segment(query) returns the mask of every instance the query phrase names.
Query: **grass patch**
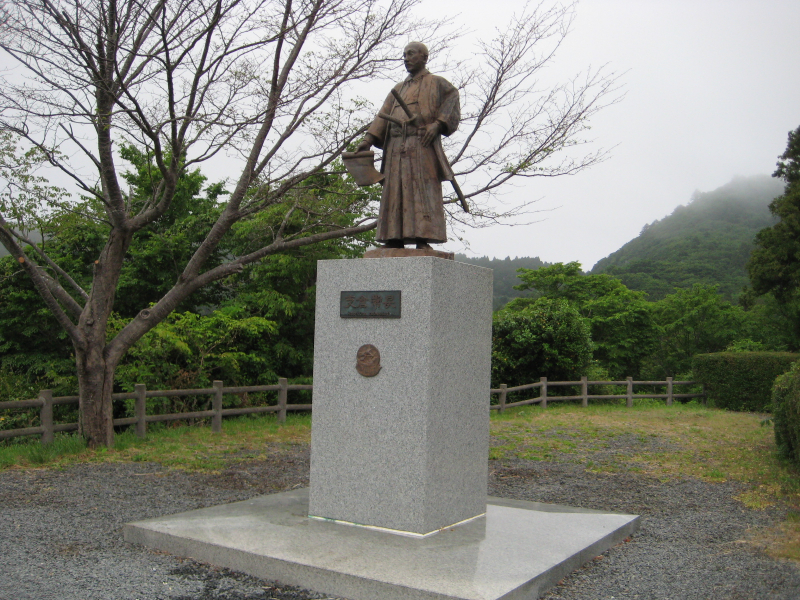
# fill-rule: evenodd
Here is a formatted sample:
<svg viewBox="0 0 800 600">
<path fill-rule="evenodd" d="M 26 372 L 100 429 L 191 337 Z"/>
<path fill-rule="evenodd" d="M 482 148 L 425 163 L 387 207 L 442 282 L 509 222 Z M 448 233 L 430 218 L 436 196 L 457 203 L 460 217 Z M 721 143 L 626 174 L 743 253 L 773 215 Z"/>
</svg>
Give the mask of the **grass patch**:
<svg viewBox="0 0 800 600">
<path fill-rule="evenodd" d="M 616 405 L 591 405 L 587 408 L 556 404 L 543 409 L 535 405 L 510 409 L 503 414 L 493 413 L 491 423 L 494 450 L 502 449 L 502 458 L 538 459 L 580 463 L 590 472 L 603 473 L 623 471 L 646 474 L 662 481 L 689 476 L 712 482 L 734 480 L 747 484 L 747 489 L 736 498 L 750 509 L 763 509 L 781 502 L 790 508 L 790 515 L 797 515 L 777 528 L 763 534 L 761 542 L 772 556 L 800 560 L 800 473 L 777 455 L 772 427 L 764 424 L 763 415 L 710 409 L 696 403 L 678 404 L 668 407 L 662 404 L 636 403 L 630 409 Z"/>
<path fill-rule="evenodd" d="M 762 548 L 766 553 L 775 558 L 786 559 L 800 562 L 800 511 L 790 510 L 785 521 L 775 527 L 759 530 L 753 533 L 753 542 Z"/>
<path fill-rule="evenodd" d="M 218 471 L 233 461 L 264 458 L 267 446 L 278 446 L 305 443 L 310 441 L 311 417 L 307 414 L 289 414 L 285 424 L 278 423 L 275 415 L 245 416 L 223 420 L 223 432 L 215 435 L 208 426 L 166 426 L 150 428 L 146 439 L 139 439 L 131 428 L 116 435 L 114 447 L 89 450 L 81 438 L 75 435 L 57 435 L 53 444 L 43 447 L 36 437 L 0 448 L 0 469 L 46 466 L 61 468 L 80 462 L 155 462 L 167 467 L 196 471 Z"/>
<path fill-rule="evenodd" d="M 53 443 L 45 446 L 40 443 L 38 437 L 24 438 L 13 443 L 0 446 L 0 471 L 17 466 L 41 466 L 73 461 L 86 451 L 86 444 L 83 439 L 75 434 L 56 434 Z"/>
<path fill-rule="evenodd" d="M 534 406 L 527 406 L 492 415 L 492 434 L 499 443 L 512 442 L 516 448 L 506 456 L 521 458 L 530 453 L 550 453 L 555 459 L 584 463 L 591 461 L 601 470 L 603 465 L 624 460 L 627 465 L 657 478 L 687 476 L 716 481 L 730 479 L 763 483 L 782 479 L 790 475 L 786 466 L 774 456 L 774 443 L 772 429 L 761 426 L 758 415 L 727 412 L 690 404 L 662 406 L 636 406 L 629 408 L 608 405 L 590 406 L 586 408 L 556 405 L 544 409 Z"/>
</svg>

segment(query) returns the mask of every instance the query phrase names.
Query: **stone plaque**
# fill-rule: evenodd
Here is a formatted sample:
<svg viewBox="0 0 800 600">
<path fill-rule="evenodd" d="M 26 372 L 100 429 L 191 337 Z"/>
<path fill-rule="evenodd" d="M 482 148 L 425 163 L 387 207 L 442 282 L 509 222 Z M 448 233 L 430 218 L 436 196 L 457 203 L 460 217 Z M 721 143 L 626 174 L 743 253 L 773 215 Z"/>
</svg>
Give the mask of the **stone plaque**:
<svg viewBox="0 0 800 600">
<path fill-rule="evenodd" d="M 342 291 L 340 295 L 340 317 L 345 318 L 401 318 L 401 290 L 391 291 Z"/>
</svg>

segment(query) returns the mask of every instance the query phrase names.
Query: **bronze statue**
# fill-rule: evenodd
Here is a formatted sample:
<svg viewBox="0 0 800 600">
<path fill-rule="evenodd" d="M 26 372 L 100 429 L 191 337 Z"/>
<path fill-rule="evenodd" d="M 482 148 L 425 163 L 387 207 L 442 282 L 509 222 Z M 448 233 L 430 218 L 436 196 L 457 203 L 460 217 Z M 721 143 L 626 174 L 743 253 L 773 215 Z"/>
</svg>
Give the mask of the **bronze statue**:
<svg viewBox="0 0 800 600">
<path fill-rule="evenodd" d="M 411 42 L 404 50 L 404 63 L 409 75 L 404 81 L 394 86 L 364 138 L 357 147 L 357 153 L 368 151 L 372 145 L 384 149 L 381 170 L 383 174 L 383 188 L 375 240 L 384 243 L 386 248 L 403 248 L 405 244 L 416 244 L 417 249 L 430 248 L 429 243 L 443 243 L 447 241 L 441 181 L 451 181 L 458 192 L 451 169 L 442 149 L 441 135 L 450 136 L 457 128 L 461 117 L 458 90 L 443 78 L 432 74 L 425 68 L 428 57 L 428 48 L 420 42 Z"/>
</svg>

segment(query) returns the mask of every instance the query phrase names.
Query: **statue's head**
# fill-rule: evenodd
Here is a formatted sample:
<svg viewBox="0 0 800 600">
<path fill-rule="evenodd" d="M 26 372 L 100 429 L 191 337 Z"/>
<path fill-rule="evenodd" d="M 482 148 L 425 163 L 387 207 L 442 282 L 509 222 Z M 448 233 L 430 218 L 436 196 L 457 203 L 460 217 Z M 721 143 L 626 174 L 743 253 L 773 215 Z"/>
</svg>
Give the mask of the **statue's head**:
<svg viewBox="0 0 800 600">
<path fill-rule="evenodd" d="M 414 75 L 424 69 L 428 59 L 428 49 L 426 45 L 420 42 L 411 42 L 405 47 L 403 55 L 404 64 L 408 72 Z"/>
</svg>

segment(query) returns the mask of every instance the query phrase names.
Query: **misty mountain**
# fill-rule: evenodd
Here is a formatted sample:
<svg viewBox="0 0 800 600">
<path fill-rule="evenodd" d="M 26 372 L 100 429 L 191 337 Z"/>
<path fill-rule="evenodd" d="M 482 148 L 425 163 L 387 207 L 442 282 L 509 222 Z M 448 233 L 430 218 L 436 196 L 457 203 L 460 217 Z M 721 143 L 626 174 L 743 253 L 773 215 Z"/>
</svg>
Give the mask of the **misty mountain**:
<svg viewBox="0 0 800 600">
<path fill-rule="evenodd" d="M 493 269 L 494 273 L 493 302 L 493 310 L 498 310 L 513 298 L 532 295 L 530 291 L 522 291 L 514 290 L 513 286 L 522 283 L 517 277 L 517 268 L 537 269 L 550 264 L 542 261 L 537 257 L 523 257 L 511 259 L 507 257 L 503 259 L 490 258 L 486 257 L 470 258 L 463 254 L 457 254 L 455 260 Z"/>
<path fill-rule="evenodd" d="M 753 247 L 754 236 L 761 229 L 776 223 L 767 207 L 775 197 L 783 194 L 783 181 L 767 176 L 735 177 L 730 183 L 710 192 L 695 192 L 687 205 L 678 206 L 669 216 L 644 226 L 639 236 L 593 266 L 592 273 L 607 273 L 619 277 L 630 289 L 647 291 L 650 300 L 657 300 L 679 288 L 691 287 L 695 283 L 718 284 L 720 293 L 733 302 L 749 282 L 745 267 Z"/>
</svg>

